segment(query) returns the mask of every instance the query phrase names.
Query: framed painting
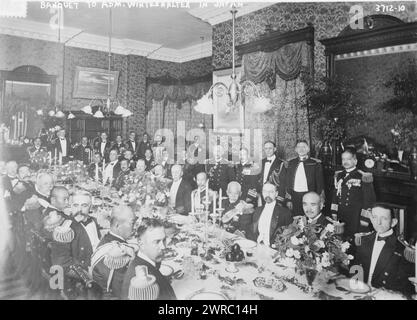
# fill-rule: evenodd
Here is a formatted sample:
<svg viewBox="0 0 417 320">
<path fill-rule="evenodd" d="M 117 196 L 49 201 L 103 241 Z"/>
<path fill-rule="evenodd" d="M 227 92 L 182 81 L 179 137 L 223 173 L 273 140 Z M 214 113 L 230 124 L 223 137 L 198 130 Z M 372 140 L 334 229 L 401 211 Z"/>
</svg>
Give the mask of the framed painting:
<svg viewBox="0 0 417 320">
<path fill-rule="evenodd" d="M 216 87 L 213 92 L 213 102 L 214 106 L 213 123 L 213 128 L 216 133 L 243 133 L 244 127 L 244 110 L 240 103 L 235 108 L 228 103 L 229 99 L 227 90 L 223 87 Z M 232 81 L 231 77 L 232 69 L 226 69 L 213 72 L 213 83 L 221 82 L 225 84 L 228 89 Z M 237 77 L 236 79 L 238 83 L 240 82 L 241 67 L 235 69 Z"/>
<path fill-rule="evenodd" d="M 108 94 L 108 82 L 110 79 L 110 94 L 112 98 L 116 97 L 118 85 L 119 71 L 109 71 L 104 69 L 81 67 L 77 66 L 75 71 L 74 84 L 73 94 L 73 98 L 81 98 L 92 99 L 96 98 L 103 99 L 107 98 Z"/>
</svg>

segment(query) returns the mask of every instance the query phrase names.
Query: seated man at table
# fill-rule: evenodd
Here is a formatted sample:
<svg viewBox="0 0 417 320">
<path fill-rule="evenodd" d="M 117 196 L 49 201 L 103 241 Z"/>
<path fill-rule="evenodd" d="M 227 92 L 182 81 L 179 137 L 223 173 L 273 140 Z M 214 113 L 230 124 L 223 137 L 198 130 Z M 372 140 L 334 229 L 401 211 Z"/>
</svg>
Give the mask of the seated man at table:
<svg viewBox="0 0 417 320">
<path fill-rule="evenodd" d="M 192 190 L 191 187 L 185 179 L 183 179 L 183 171 L 181 165 L 172 165 L 171 172 L 173 180 L 171 185 L 169 186 L 170 190 L 170 206 L 175 209 L 177 213 L 184 215 L 188 215 L 191 210 L 191 194 Z"/>
<path fill-rule="evenodd" d="M 165 245 L 166 236 L 164 226 L 159 220 L 151 218 L 144 218 L 137 230 L 136 236 L 139 244 L 139 250 L 133 261 L 130 263 L 124 278 L 122 290 L 122 299 L 130 299 L 135 300 L 136 297 L 132 296 L 129 297 L 130 286 L 135 285 L 130 282 L 135 275 L 135 267 L 141 265 L 147 267 L 149 274 L 155 276 L 159 289 L 158 300 L 176 300 L 176 296 L 167 278 L 162 275 L 159 270 L 160 265 L 163 258 L 163 252 Z"/>
<path fill-rule="evenodd" d="M 292 215 L 289 209 L 278 204 L 276 199 L 278 195 L 277 186 L 268 182 L 263 185 L 262 192 L 262 196 L 266 203 L 262 206 L 255 209 L 252 220 L 251 232 L 248 234 L 248 238 L 259 243 L 269 246 L 273 243 L 278 228 L 284 226 L 291 224 L 293 220 Z"/>
<path fill-rule="evenodd" d="M 212 212 L 213 204 L 213 200 L 215 192 L 209 188 L 209 189 L 206 193 L 207 182 L 207 175 L 205 172 L 201 172 L 196 175 L 196 179 L 197 189 L 193 190 L 191 194 L 192 200 L 193 198 L 194 207 L 194 211 L 196 211 L 196 209 L 200 209 L 204 208 L 204 203 L 206 199 L 206 194 L 207 192 L 209 199 L 210 202 L 209 207 L 209 212 Z"/>
<path fill-rule="evenodd" d="M 119 190 L 125 185 L 125 181 L 126 177 L 130 174 L 129 164 L 128 160 L 124 159 L 123 158 L 120 162 L 120 167 L 121 171 L 120 172 L 113 182 L 113 187 L 114 187 L 118 190 Z"/>
<path fill-rule="evenodd" d="M 356 251 L 356 255 L 353 266 L 358 265 L 363 268 L 363 281 L 376 288 L 382 287 L 391 290 L 399 291 L 407 295 L 412 294 L 414 289 L 407 277 L 412 277 L 413 265 L 403 258 L 404 246 L 398 241 L 393 229 L 398 221 L 395 217 L 392 209 L 382 204 L 375 204 L 372 209 L 371 218 L 371 222 L 375 231 L 369 233 L 364 235 L 360 234 L 355 234 Z"/>
<path fill-rule="evenodd" d="M 237 181 L 233 181 L 228 184 L 227 191 L 228 199 L 224 199 L 222 202 L 222 206 L 224 209 L 222 216 L 222 221 L 226 226 L 226 230 L 232 233 L 238 230 L 245 235 L 249 233 L 250 228 L 252 220 L 252 215 L 254 211 L 253 205 L 247 203 L 241 199 L 242 191 L 241 186 Z"/>
<path fill-rule="evenodd" d="M 128 161 L 128 163 L 130 171 L 134 171 L 136 167 L 136 163 L 134 159 L 134 155 L 131 149 L 126 149 L 123 154 L 123 155 L 124 156 L 119 159 L 122 160 L 124 159 Z"/>
<path fill-rule="evenodd" d="M 326 218 L 326 217 L 322 212 L 324 205 L 322 199 L 318 193 L 314 192 L 308 192 L 303 196 L 302 200 L 302 204 L 303 210 L 307 219 L 307 224 L 314 224 L 319 225 L 324 227 L 330 223 Z"/>
<path fill-rule="evenodd" d="M 131 208 L 127 206 L 119 206 L 112 209 L 110 224 L 110 230 L 101 240 L 91 259 L 91 267 L 93 279 L 100 285 L 105 293 L 117 298 L 121 298 L 121 294 L 123 281 L 129 263 L 135 254 L 133 249 L 127 245 L 127 241 L 133 234 L 136 217 Z"/>
<path fill-rule="evenodd" d="M 103 172 L 103 168 L 101 155 L 99 152 L 95 152 L 92 159 L 92 163 L 88 166 L 88 173 L 89 177 L 97 181 L 100 181 L 102 178 Z"/>
</svg>

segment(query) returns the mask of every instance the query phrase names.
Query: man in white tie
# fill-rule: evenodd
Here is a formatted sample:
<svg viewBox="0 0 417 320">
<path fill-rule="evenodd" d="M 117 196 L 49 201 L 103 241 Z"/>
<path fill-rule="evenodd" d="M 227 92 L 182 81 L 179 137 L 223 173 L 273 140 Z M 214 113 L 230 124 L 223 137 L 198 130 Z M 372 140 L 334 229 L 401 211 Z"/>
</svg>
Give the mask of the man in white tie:
<svg viewBox="0 0 417 320">
<path fill-rule="evenodd" d="M 62 129 L 58 131 L 57 136 L 57 141 L 59 141 L 55 143 L 55 146 L 57 151 L 58 161 L 64 163 L 68 162 L 70 156 L 70 144 L 69 140 L 65 137 L 66 133 L 65 129 Z"/>
<path fill-rule="evenodd" d="M 278 191 L 277 200 L 280 204 L 284 201 L 285 195 L 285 162 L 281 159 L 276 156 L 276 146 L 274 142 L 269 140 L 264 143 L 264 150 L 266 158 L 262 159 L 262 169 L 260 174 L 259 185 L 261 186 L 268 182 L 269 182 L 277 186 Z M 262 204 L 265 204 L 265 199 L 262 199 Z M 256 191 L 261 192 L 261 189 Z"/>
<path fill-rule="evenodd" d="M 285 169 L 286 183 L 286 199 L 288 199 L 287 205 L 292 211 L 294 216 L 304 215 L 302 203 L 303 196 L 308 192 L 313 191 L 317 193 L 324 198 L 324 182 L 322 165 L 320 160 L 309 157 L 309 146 L 306 140 L 298 140 L 296 144 L 295 150 L 298 156 L 295 158 L 288 161 L 288 164 Z"/>
<path fill-rule="evenodd" d="M 94 251 L 98 244 L 100 240 L 101 236 L 97 222 L 95 218 L 90 216 L 90 210 L 92 202 L 92 196 L 87 192 L 77 192 L 72 196 L 71 201 L 71 212 L 74 219 L 81 224 L 87 233 L 89 239 L 91 244 L 92 250 Z"/>
<path fill-rule="evenodd" d="M 269 246 L 273 243 L 279 227 L 286 226 L 292 223 L 292 216 L 289 209 L 278 204 L 276 199 L 278 195 L 277 189 L 275 185 L 269 182 L 268 182 L 263 185 L 262 192 L 263 197 L 265 200 L 265 205 L 257 208 L 256 209 L 253 215 L 251 232 L 248 234 L 248 238 L 261 244 Z"/>
<path fill-rule="evenodd" d="M 406 260 L 403 255 L 404 251 L 404 247 L 398 240 L 393 229 L 398 222 L 392 209 L 383 204 L 375 204 L 372 209 L 371 218 L 371 222 L 375 231 L 364 235 L 360 234 L 355 234 L 356 251 L 354 263 L 352 265 L 361 266 L 363 270 L 364 281 L 373 287 L 378 288 L 382 287 L 391 290 L 399 291 L 407 295 L 411 295 L 414 291 L 410 281 L 408 281 L 408 277 L 411 277 L 413 273 L 413 265 Z"/>
<path fill-rule="evenodd" d="M 131 150 L 134 156 L 134 159 L 137 159 L 138 149 L 138 144 L 136 140 L 136 133 L 133 131 L 132 130 L 129 134 L 129 139 L 126 143 L 126 149 L 127 149 Z"/>
<path fill-rule="evenodd" d="M 181 214 L 186 215 L 191 211 L 191 195 L 192 189 L 188 182 L 182 178 L 183 174 L 182 166 L 178 165 L 173 165 L 171 170 L 173 181 L 170 187 L 170 206 L 175 209 L 177 213 Z"/>
<path fill-rule="evenodd" d="M 100 140 L 96 143 L 95 148 L 100 154 L 103 159 L 105 159 L 105 161 L 108 161 L 109 153 L 112 147 L 112 145 L 110 141 L 108 141 L 108 136 L 106 132 L 102 132 L 100 135 Z"/>
<path fill-rule="evenodd" d="M 121 170 L 119 161 L 118 160 L 118 154 L 117 150 L 114 149 L 110 151 L 109 156 L 109 161 L 110 161 L 105 168 L 103 180 L 104 184 L 108 183 L 112 184 L 113 179 L 116 179 L 119 174 Z"/>
</svg>

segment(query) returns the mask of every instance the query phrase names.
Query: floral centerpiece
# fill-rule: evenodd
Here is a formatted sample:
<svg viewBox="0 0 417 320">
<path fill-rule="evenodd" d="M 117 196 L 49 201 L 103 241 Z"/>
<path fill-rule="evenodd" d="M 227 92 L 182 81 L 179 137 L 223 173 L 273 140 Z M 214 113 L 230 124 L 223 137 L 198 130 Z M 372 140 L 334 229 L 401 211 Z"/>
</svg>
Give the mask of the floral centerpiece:
<svg viewBox="0 0 417 320">
<path fill-rule="evenodd" d="M 281 227 L 275 239 L 274 245 L 278 253 L 278 259 L 279 263 L 289 267 L 293 267 L 298 273 L 307 275 L 307 279 L 310 285 L 313 281 L 317 273 L 326 270 L 337 272 L 338 267 L 347 267 L 353 257 L 346 252 L 350 244 L 341 240 L 340 236 L 336 234 L 333 224 L 329 224 L 325 227 L 315 224 L 307 224 L 306 217 L 300 217 L 295 219 L 291 225 L 285 227 Z"/>
<path fill-rule="evenodd" d="M 86 180 L 88 175 L 86 167 L 82 161 L 71 161 L 63 165 L 58 165 L 51 168 L 52 173 L 55 177 L 56 181 L 59 181 L 65 184 L 73 184 L 80 183 Z"/>
<path fill-rule="evenodd" d="M 119 195 L 123 201 L 139 209 L 142 216 L 150 216 L 162 211 L 162 208 L 167 208 L 168 204 L 169 189 L 168 186 L 170 180 L 158 178 L 150 172 L 140 173 L 140 174 L 134 172 L 125 177 L 125 185 L 119 190 Z"/>
</svg>

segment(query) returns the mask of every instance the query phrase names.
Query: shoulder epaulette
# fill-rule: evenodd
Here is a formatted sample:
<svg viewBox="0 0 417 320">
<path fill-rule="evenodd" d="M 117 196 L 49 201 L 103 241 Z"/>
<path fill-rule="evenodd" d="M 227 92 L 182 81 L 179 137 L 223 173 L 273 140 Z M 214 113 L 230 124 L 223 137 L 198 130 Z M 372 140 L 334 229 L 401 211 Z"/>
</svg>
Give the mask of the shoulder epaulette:
<svg viewBox="0 0 417 320">
<path fill-rule="evenodd" d="M 337 170 L 339 171 L 335 171 L 334 176 L 336 177 L 344 170 Z"/>
<path fill-rule="evenodd" d="M 108 250 L 103 260 L 103 262 L 109 269 L 113 269 L 116 270 L 124 267 L 130 262 L 131 258 L 126 252 L 126 251 L 123 244 L 116 242 L 113 243 L 113 244 Z"/>
<path fill-rule="evenodd" d="M 356 246 L 360 246 L 361 245 L 361 241 L 362 237 L 367 236 L 373 233 L 374 232 L 369 232 L 367 233 L 357 233 L 353 236 L 355 236 L 355 244 Z"/>
<path fill-rule="evenodd" d="M 362 176 L 362 181 L 366 183 L 370 183 L 373 182 L 373 177 L 372 173 L 361 171 L 363 170 L 358 170 L 358 171 Z"/>
<path fill-rule="evenodd" d="M 63 224 L 55 228 L 53 232 L 53 239 L 58 242 L 63 243 L 68 243 L 72 242 L 75 236 L 74 231 L 70 226 L 71 226 L 72 221 L 67 219 L 63 223 Z"/>
<path fill-rule="evenodd" d="M 321 160 L 316 158 L 310 157 L 310 159 L 311 159 L 317 162 L 317 163 L 321 163 L 322 161 Z"/>
</svg>

